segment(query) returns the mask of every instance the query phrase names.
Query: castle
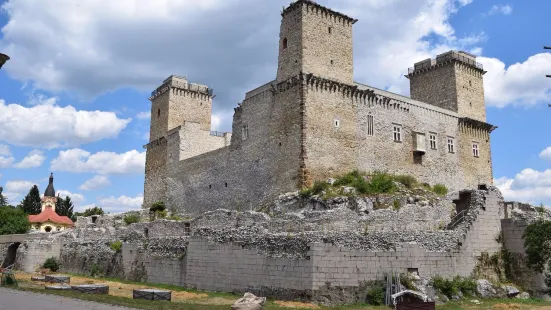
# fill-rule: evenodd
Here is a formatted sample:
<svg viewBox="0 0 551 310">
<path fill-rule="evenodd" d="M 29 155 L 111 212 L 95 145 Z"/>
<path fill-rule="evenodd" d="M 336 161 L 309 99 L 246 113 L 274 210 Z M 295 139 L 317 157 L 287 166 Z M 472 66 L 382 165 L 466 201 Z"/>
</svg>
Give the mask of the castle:
<svg viewBox="0 0 551 310">
<path fill-rule="evenodd" d="M 310 186 L 314 181 L 345 173 L 354 169 L 412 175 L 422 182 L 433 184 L 439 183 L 456 190 L 492 183 L 490 134 L 496 127 L 486 123 L 483 81 L 484 70 L 473 55 L 462 51 L 452 51 L 415 63 L 406 76 L 410 81 L 410 98 L 353 81 L 353 26 L 357 20 L 308 0 L 298 0 L 283 10 L 280 32 L 278 66 L 276 79 L 248 92 L 243 102 L 235 108 L 231 133 L 211 132 L 213 90 L 207 86 L 193 83 L 179 76 L 170 76 L 152 94 L 150 140 L 144 147 L 147 151 L 145 172 L 144 207 L 156 201 L 164 201 L 168 207 L 194 214 L 221 208 L 250 209 L 272 201 L 277 195 Z"/>
</svg>

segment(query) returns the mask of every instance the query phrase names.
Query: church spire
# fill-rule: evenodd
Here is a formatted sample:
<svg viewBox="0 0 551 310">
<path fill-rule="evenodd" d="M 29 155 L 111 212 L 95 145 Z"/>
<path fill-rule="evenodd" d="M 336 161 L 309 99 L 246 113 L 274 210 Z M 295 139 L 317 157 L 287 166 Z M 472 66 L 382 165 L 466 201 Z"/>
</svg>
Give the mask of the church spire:
<svg viewBox="0 0 551 310">
<path fill-rule="evenodd" d="M 53 174 L 52 172 L 49 179 L 49 183 L 48 186 L 45 191 L 44 196 L 47 197 L 55 197 L 55 191 L 53 185 Z"/>
</svg>

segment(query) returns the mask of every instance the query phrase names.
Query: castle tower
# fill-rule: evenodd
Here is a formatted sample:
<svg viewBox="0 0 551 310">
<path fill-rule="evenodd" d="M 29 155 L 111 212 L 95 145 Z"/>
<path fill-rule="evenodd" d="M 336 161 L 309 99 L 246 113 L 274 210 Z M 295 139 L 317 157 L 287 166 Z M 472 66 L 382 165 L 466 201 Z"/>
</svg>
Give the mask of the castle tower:
<svg viewBox="0 0 551 310">
<path fill-rule="evenodd" d="M 166 201 L 167 149 L 167 136 L 169 131 L 187 122 L 198 123 L 201 130 L 210 132 L 213 90 L 206 86 L 189 82 L 186 78 L 172 75 L 166 79 L 160 87 L 153 91 L 150 98 L 151 106 L 150 140 L 146 147 L 146 156 L 144 194 L 144 205 L 146 206 L 156 201 Z"/>
<path fill-rule="evenodd" d="M 439 55 L 434 59 L 428 59 L 415 63 L 413 68 L 410 68 L 407 76 L 410 80 L 410 90 L 411 98 L 459 113 L 460 117 L 464 117 L 484 122 L 486 121 L 486 114 L 484 97 L 483 76 L 486 72 L 483 69 L 482 64 L 476 62 L 476 56 L 462 51 L 451 51 Z"/>
<path fill-rule="evenodd" d="M 282 11 L 282 19 L 280 31 L 278 69 L 276 81 L 280 82 L 297 75 L 301 72 L 348 84 L 353 84 L 353 49 L 352 26 L 357 20 L 322 6 L 310 0 L 298 0 Z"/>
</svg>

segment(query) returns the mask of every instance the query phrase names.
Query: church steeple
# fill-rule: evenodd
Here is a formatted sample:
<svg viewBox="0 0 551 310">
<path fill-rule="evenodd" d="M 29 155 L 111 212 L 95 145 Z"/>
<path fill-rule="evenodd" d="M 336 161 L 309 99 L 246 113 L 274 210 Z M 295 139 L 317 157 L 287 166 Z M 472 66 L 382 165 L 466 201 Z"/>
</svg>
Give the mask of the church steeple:
<svg viewBox="0 0 551 310">
<path fill-rule="evenodd" d="M 45 197 L 55 197 L 55 191 L 53 185 L 53 174 L 52 172 L 49 179 L 49 183 L 45 191 L 44 196 Z"/>
</svg>

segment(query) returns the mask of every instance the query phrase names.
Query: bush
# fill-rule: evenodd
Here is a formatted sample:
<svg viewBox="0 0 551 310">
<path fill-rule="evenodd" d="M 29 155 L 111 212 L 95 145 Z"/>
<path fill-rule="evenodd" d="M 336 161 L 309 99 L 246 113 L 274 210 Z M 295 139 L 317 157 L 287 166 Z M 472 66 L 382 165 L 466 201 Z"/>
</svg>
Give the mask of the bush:
<svg viewBox="0 0 551 310">
<path fill-rule="evenodd" d="M 94 206 L 96 207 L 86 209 L 82 215 L 82 216 L 87 217 L 94 215 L 104 215 L 104 212 L 101 207 L 100 207 Z"/>
<path fill-rule="evenodd" d="M 151 205 L 150 210 L 152 212 L 158 212 L 165 211 L 166 209 L 165 203 L 162 201 L 159 201 L 155 202 Z"/>
<path fill-rule="evenodd" d="M 101 270 L 97 264 L 98 263 L 94 263 L 91 268 L 90 275 L 93 277 L 97 276 L 101 274 Z"/>
<path fill-rule="evenodd" d="M 369 304 L 377 306 L 382 305 L 384 304 L 385 300 L 385 290 L 383 285 L 381 284 L 377 284 L 369 289 L 367 293 L 367 300 Z"/>
<path fill-rule="evenodd" d="M 476 281 L 472 279 L 468 278 L 464 278 L 457 276 L 452 279 L 446 279 L 437 276 L 432 279 L 432 284 L 434 288 L 451 299 L 453 296 L 457 296 L 460 292 L 466 295 L 475 295 L 477 287 Z"/>
<path fill-rule="evenodd" d="M 408 175 L 396 175 L 397 176 L 394 176 L 395 181 L 396 181 L 402 184 L 406 187 L 411 189 L 412 188 L 418 183 L 415 177 Z"/>
<path fill-rule="evenodd" d="M 396 211 L 400 209 L 401 208 L 400 201 L 396 199 L 393 202 L 393 207 L 395 211 L 396 209 Z"/>
<path fill-rule="evenodd" d="M 53 272 L 54 272 L 58 271 L 60 267 L 58 262 L 57 261 L 54 257 L 49 257 L 51 258 L 46 259 L 45 263 L 43 264 L 42 268 L 47 269 L 48 269 Z"/>
<path fill-rule="evenodd" d="M 371 176 L 371 180 L 368 184 L 368 194 L 393 193 L 396 189 L 396 185 L 392 176 L 386 173 L 382 172 L 376 172 Z"/>
<path fill-rule="evenodd" d="M 315 181 L 311 188 L 307 188 L 303 189 L 299 192 L 299 195 L 303 198 L 308 198 L 314 195 L 318 195 L 329 188 L 330 184 L 324 181 Z"/>
<path fill-rule="evenodd" d="M 432 188 L 433 192 L 439 195 L 446 195 L 448 193 L 448 189 L 445 185 L 441 184 L 437 184 Z"/>
<path fill-rule="evenodd" d="M 139 215 L 135 214 L 129 214 L 124 217 L 124 221 L 126 225 L 130 225 L 131 224 L 140 222 L 140 218 Z"/>
<path fill-rule="evenodd" d="M 122 249 L 122 245 L 123 245 L 122 241 L 115 241 L 110 243 L 110 247 L 113 251 L 118 252 Z"/>
<path fill-rule="evenodd" d="M 182 218 L 176 215 L 173 215 L 169 217 L 168 220 L 181 221 L 182 221 Z"/>
<path fill-rule="evenodd" d="M 163 211 L 159 211 L 155 212 L 156 217 L 161 218 L 166 218 L 168 214 L 167 210 L 161 210 Z"/>
<path fill-rule="evenodd" d="M 336 186 L 351 186 L 357 179 L 362 178 L 363 178 L 357 169 L 353 171 L 348 173 L 340 177 L 335 181 L 333 185 Z"/>
</svg>

